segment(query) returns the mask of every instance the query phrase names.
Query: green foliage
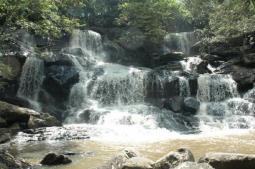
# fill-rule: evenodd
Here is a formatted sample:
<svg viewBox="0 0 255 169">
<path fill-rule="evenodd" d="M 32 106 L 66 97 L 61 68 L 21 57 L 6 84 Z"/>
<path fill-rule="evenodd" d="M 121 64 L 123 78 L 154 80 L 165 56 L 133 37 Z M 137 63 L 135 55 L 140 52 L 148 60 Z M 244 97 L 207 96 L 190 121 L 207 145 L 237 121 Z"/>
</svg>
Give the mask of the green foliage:
<svg viewBox="0 0 255 169">
<path fill-rule="evenodd" d="M 184 9 L 182 5 L 175 0 L 159 0 L 161 1 L 155 0 L 127 0 L 120 4 L 120 8 L 121 12 L 118 21 L 119 24 L 138 29 L 143 32 L 146 38 L 153 43 L 156 44 L 160 43 L 166 34 L 168 30 L 174 29 L 176 18 L 186 16 L 188 15 L 188 12 Z"/>
<path fill-rule="evenodd" d="M 189 11 L 192 19 L 191 18 L 192 24 L 193 24 L 195 28 L 200 28 L 200 29 L 208 26 L 209 22 L 209 16 L 210 14 L 213 10 L 215 6 L 218 2 L 219 1 L 213 0 L 205 0 L 207 1 L 199 0 L 184 0 L 184 3 L 186 7 Z"/>
<path fill-rule="evenodd" d="M 214 35 L 218 38 L 223 37 L 229 37 L 241 34 L 247 32 L 255 31 L 255 12 L 253 4 L 255 2 L 252 0 L 248 0 L 244 1 L 238 0 L 232 0 L 227 3 L 225 2 L 224 4 L 218 5 L 210 15 L 209 18 L 210 22 L 209 23 L 209 28 Z"/>
<path fill-rule="evenodd" d="M 70 32 L 75 27 L 79 26 L 79 21 L 66 15 L 66 10 L 71 7 L 78 5 L 84 5 L 84 0 L 77 0 L 73 1 L 67 0 L 60 0 L 62 1 L 56 0 L 0 0 L 0 23 L 5 29 L 9 29 L 13 30 L 22 29 L 29 31 L 41 36 L 50 37 L 56 38 L 60 36 L 62 32 Z"/>
<path fill-rule="evenodd" d="M 118 7 L 121 1 L 123 0 L 87 0 L 87 2 L 85 7 L 83 10 L 85 19 L 86 19 L 87 24 L 91 26 L 104 27 L 109 27 L 116 26 L 115 21 L 117 17 L 118 17 L 120 12 Z"/>
</svg>

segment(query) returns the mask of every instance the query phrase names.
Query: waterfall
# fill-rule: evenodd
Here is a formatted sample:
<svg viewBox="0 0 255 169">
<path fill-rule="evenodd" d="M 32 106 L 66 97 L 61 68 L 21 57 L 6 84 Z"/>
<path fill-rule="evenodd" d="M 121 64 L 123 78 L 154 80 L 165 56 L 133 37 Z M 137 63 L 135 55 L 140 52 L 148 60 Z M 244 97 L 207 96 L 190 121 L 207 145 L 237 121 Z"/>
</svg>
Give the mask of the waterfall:
<svg viewBox="0 0 255 169">
<path fill-rule="evenodd" d="M 210 74 L 203 74 L 205 75 L 200 75 L 198 79 L 198 91 L 197 96 L 200 101 L 209 102 L 215 101 L 214 102 L 226 100 L 226 99 L 236 97 L 238 96 L 237 85 L 237 84 L 232 78 L 230 75 Z"/>
<path fill-rule="evenodd" d="M 37 104 L 38 96 L 44 77 L 44 63 L 41 59 L 31 56 L 27 58 L 25 63 L 23 67 L 20 79 L 19 87 L 17 95 L 28 100 L 34 103 L 30 103 L 34 106 L 35 109 L 39 109 Z"/>
<path fill-rule="evenodd" d="M 175 113 L 161 107 L 157 107 L 157 101 L 168 100 L 174 97 L 182 98 L 191 97 L 191 87 L 194 91 L 194 83 L 191 84 L 188 74 L 178 71 L 173 71 L 163 68 L 153 69 L 135 67 L 106 62 L 104 58 L 105 54 L 103 49 L 101 35 L 92 31 L 75 31 L 68 50 L 70 57 L 75 64 L 74 65 L 81 70 L 79 83 L 73 86 L 70 93 L 69 100 L 70 113 L 66 120 L 67 123 L 82 123 L 93 127 L 93 131 L 99 129 L 107 133 L 101 133 L 98 135 L 108 135 L 105 137 L 112 137 L 116 134 L 121 136 L 126 135 L 130 136 L 138 129 L 144 133 L 149 130 L 166 134 L 163 130 L 170 132 L 180 131 L 185 132 L 198 131 L 207 132 L 211 130 L 249 128 L 255 127 L 253 114 L 255 106 L 251 101 L 240 98 L 237 89 L 237 85 L 230 75 L 212 74 L 203 74 L 198 77 L 198 83 L 197 98 L 201 103 L 200 109 L 196 116 L 179 113 Z M 202 60 L 198 57 L 192 57 L 182 62 L 183 69 L 187 72 L 196 74 L 196 67 Z M 183 44 L 182 49 L 188 51 Z M 183 43 L 189 43 L 183 39 Z M 251 95 L 246 93 L 247 97 Z"/>
<path fill-rule="evenodd" d="M 164 47 L 163 45 L 164 53 L 166 53 L 181 52 L 188 55 L 191 53 L 190 50 L 192 46 L 193 45 L 194 45 L 197 40 L 194 32 L 182 32 L 180 33 L 171 33 L 165 36 L 164 41 Z"/>
</svg>

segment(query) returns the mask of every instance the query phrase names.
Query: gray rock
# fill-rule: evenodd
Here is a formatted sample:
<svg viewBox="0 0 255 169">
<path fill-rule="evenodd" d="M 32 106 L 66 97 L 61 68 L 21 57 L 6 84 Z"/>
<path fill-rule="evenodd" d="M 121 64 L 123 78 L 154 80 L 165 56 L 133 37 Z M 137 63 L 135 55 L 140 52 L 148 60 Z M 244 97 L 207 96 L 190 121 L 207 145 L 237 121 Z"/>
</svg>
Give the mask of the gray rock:
<svg viewBox="0 0 255 169">
<path fill-rule="evenodd" d="M 189 97 L 185 99 L 184 102 L 184 111 L 187 112 L 194 114 L 197 112 L 200 106 L 200 102 L 196 99 L 191 97 Z"/>
<path fill-rule="evenodd" d="M 72 162 L 73 161 L 63 155 L 58 155 L 54 153 L 50 153 L 46 155 L 40 163 L 43 165 L 54 166 L 52 165 L 57 165 L 68 164 Z"/>
<path fill-rule="evenodd" d="M 177 152 L 171 152 L 166 155 L 158 160 L 154 165 L 153 164 L 154 169 L 171 169 L 176 167 L 183 163 L 188 161 L 190 162 L 194 162 L 195 160 L 193 155 L 190 150 L 182 148 L 180 149 L 178 149 Z"/>
<path fill-rule="evenodd" d="M 135 150 L 129 150 L 127 149 L 123 151 L 114 157 L 112 159 L 101 166 L 96 168 L 97 169 L 123 169 L 124 164 L 128 161 L 127 160 L 138 156 L 139 153 L 134 151 Z"/>
<path fill-rule="evenodd" d="M 26 128 L 32 128 L 45 127 L 60 126 L 61 124 L 56 118 L 46 113 L 40 113 L 35 111 L 31 109 L 21 107 L 4 102 L 0 102 L 0 117 L 5 120 L 9 128 L 13 130 L 18 130 Z"/>
<path fill-rule="evenodd" d="M 213 167 L 206 163 L 200 163 L 190 162 L 186 162 L 182 164 L 181 164 L 177 167 L 174 169 L 214 169 Z"/>
<path fill-rule="evenodd" d="M 134 157 L 129 159 L 123 164 L 123 165 L 122 169 L 153 169 L 153 163 L 155 163 L 151 160 L 143 157 Z"/>
<path fill-rule="evenodd" d="M 18 159 L 13 156 L 7 152 L 0 152 L 0 168 L 3 169 L 27 169 L 31 167 L 31 165 L 23 160 L 24 159 Z"/>
<path fill-rule="evenodd" d="M 8 133 L 2 133 L 4 134 L 0 133 L 1 134 L 0 137 L 0 144 L 6 143 L 6 142 L 10 141 L 11 137 L 12 136 Z"/>
<path fill-rule="evenodd" d="M 255 163 L 255 155 L 236 154 L 228 153 L 208 153 L 203 157 L 199 159 L 199 163 L 207 163 L 209 164 L 216 169 L 254 169 Z"/>
<path fill-rule="evenodd" d="M 170 110 L 174 112 L 181 112 L 183 108 L 184 100 L 184 98 L 180 96 L 175 96 L 177 97 L 170 98 L 170 99 L 165 101 L 164 104 L 164 106 L 163 107 Z"/>
<path fill-rule="evenodd" d="M 7 127 L 7 123 L 6 120 L 0 117 L 0 128 L 2 128 Z"/>
</svg>

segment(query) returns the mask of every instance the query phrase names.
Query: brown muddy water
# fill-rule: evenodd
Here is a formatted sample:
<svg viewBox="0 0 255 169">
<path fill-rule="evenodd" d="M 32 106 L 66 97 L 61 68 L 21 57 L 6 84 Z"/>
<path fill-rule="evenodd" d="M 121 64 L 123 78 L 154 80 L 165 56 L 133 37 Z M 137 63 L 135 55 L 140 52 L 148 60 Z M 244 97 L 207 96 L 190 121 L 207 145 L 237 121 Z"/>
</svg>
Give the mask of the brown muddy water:
<svg viewBox="0 0 255 169">
<path fill-rule="evenodd" d="M 69 152 L 74 152 L 79 154 L 77 155 L 69 156 L 73 161 L 71 164 L 51 167 L 46 167 L 38 166 L 39 169 L 89 169 L 94 168 L 98 166 L 104 162 L 108 160 L 114 155 L 120 151 L 125 148 L 132 148 L 138 150 L 142 155 L 151 159 L 156 160 L 164 155 L 170 151 L 173 151 L 179 148 L 183 147 L 188 148 L 194 153 L 196 160 L 197 160 L 206 153 L 211 152 L 223 152 L 236 153 L 255 154 L 255 131 L 251 131 L 237 135 L 205 136 L 201 135 L 185 136 L 174 139 L 169 139 L 162 141 L 150 143 L 122 143 L 124 144 L 111 143 L 98 140 L 98 141 L 87 140 L 77 141 L 51 141 L 17 144 L 11 146 L 11 151 L 21 157 L 33 164 L 38 164 L 45 155 L 50 152 L 60 153 Z"/>
</svg>

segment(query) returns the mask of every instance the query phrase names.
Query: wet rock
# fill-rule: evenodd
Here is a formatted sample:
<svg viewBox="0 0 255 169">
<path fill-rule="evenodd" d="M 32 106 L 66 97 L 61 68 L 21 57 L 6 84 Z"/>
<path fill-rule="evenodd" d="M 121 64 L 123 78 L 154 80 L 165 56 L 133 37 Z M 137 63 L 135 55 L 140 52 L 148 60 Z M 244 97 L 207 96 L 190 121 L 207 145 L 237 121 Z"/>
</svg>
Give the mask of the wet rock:
<svg viewBox="0 0 255 169">
<path fill-rule="evenodd" d="M 252 89 L 245 93 L 243 98 L 253 103 L 255 103 L 255 88 Z"/>
<path fill-rule="evenodd" d="M 222 68 L 221 69 L 221 73 L 230 74 L 232 75 L 234 80 L 237 82 L 239 91 L 246 91 L 252 88 L 253 88 L 253 84 L 255 81 L 255 69 L 253 68 L 245 67 L 237 65 L 228 65 Z"/>
<path fill-rule="evenodd" d="M 184 102 L 184 111 L 187 112 L 194 114 L 197 112 L 200 106 L 200 102 L 196 99 L 191 97 L 189 97 L 185 99 Z"/>
<path fill-rule="evenodd" d="M 216 169 L 253 169 L 255 165 L 255 155 L 236 154 L 226 153 L 208 153 L 203 157 L 199 159 L 199 162 L 202 163 L 207 163 L 209 164 Z"/>
<path fill-rule="evenodd" d="M 54 117 L 48 114 L 44 113 L 43 113 L 38 117 L 30 116 L 30 118 L 27 125 L 28 127 L 28 128 L 32 129 L 37 128 L 44 127 L 61 126 L 61 123 Z"/>
<path fill-rule="evenodd" d="M 198 163 L 190 162 L 186 162 L 182 164 L 181 164 L 177 167 L 174 169 L 214 169 L 213 167 L 206 163 Z"/>
<path fill-rule="evenodd" d="M 133 150 L 129 150 L 127 149 L 123 151 L 114 157 L 112 159 L 96 169 L 123 169 L 124 164 L 129 160 L 127 159 L 130 159 L 138 156 L 139 154 L 139 153 Z"/>
<path fill-rule="evenodd" d="M 255 67 L 255 53 L 251 53 L 249 54 L 245 54 L 242 58 L 245 65 L 248 66 Z"/>
<path fill-rule="evenodd" d="M 201 74 L 210 73 L 212 72 L 208 69 L 207 65 L 208 67 L 208 62 L 207 61 L 203 61 L 197 65 L 197 73 Z"/>
<path fill-rule="evenodd" d="M 58 155 L 54 153 L 50 153 L 46 155 L 40 163 L 43 165 L 54 166 L 52 165 L 57 165 L 68 164 L 72 162 L 73 161 L 63 155 Z"/>
<path fill-rule="evenodd" d="M 10 141 L 11 137 L 12 136 L 8 133 L 1 133 L 0 131 L 0 144 L 3 144 L 9 141 Z"/>
<path fill-rule="evenodd" d="M 3 128 L 7 127 L 7 123 L 6 120 L 0 117 L 0 128 Z"/>
<path fill-rule="evenodd" d="M 127 160 L 123 165 L 122 169 L 153 169 L 153 163 L 154 163 L 153 161 L 146 158 L 140 157 L 134 157 L 132 158 Z"/>
<path fill-rule="evenodd" d="M 179 96 L 180 91 L 179 84 L 179 79 L 175 74 L 174 76 L 171 72 L 171 71 L 163 69 L 165 68 L 158 67 L 160 68 L 155 69 L 148 74 L 146 82 L 146 98 L 150 99 L 151 98 L 155 99 L 164 98 L 170 98 L 175 96 Z"/>
<path fill-rule="evenodd" d="M 153 59 L 153 63 L 158 66 L 166 65 L 174 61 L 180 61 L 184 59 L 185 57 L 186 56 L 182 53 L 178 52 L 174 53 L 170 53 L 160 56 L 154 57 Z"/>
<path fill-rule="evenodd" d="M 46 70 L 46 77 L 43 83 L 43 88 L 48 92 L 55 98 L 59 100 L 66 100 L 68 97 L 71 89 L 74 84 L 76 84 L 79 80 L 79 70 L 76 68 L 72 66 L 56 65 L 52 65 L 54 66 L 47 67 Z"/>
<path fill-rule="evenodd" d="M 27 169 L 31 167 L 31 165 L 23 160 L 24 159 L 17 159 L 13 156 L 7 152 L 0 152 L 0 168 L 3 169 Z"/>
<path fill-rule="evenodd" d="M 0 100 L 0 118 L 4 119 L 6 121 L 8 128 L 18 131 L 18 130 L 23 129 L 30 128 L 45 127 L 58 126 L 62 124 L 54 117 L 46 113 L 40 113 L 30 109 L 24 108 L 17 106 L 5 102 L 1 102 Z"/>
<path fill-rule="evenodd" d="M 177 97 L 169 98 L 171 99 L 167 100 L 164 102 L 164 106 L 163 107 L 170 110 L 174 112 L 181 112 L 183 108 L 184 102 L 184 98 L 180 96 L 175 96 Z"/>
<path fill-rule="evenodd" d="M 0 96 L 0 100 L 8 103 L 16 105 L 22 107 L 29 108 L 31 107 L 29 102 L 26 100 L 22 98 L 14 96 L 15 97 L 6 96 L 1 98 Z"/>
<path fill-rule="evenodd" d="M 178 166 L 182 163 L 189 161 L 190 162 L 194 162 L 195 160 L 193 155 L 190 150 L 182 148 L 178 150 L 176 151 L 178 152 L 171 152 L 166 155 L 158 160 L 154 165 L 154 169 L 169 169 L 174 168 Z"/>
</svg>

